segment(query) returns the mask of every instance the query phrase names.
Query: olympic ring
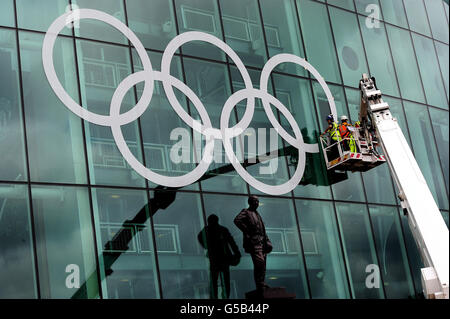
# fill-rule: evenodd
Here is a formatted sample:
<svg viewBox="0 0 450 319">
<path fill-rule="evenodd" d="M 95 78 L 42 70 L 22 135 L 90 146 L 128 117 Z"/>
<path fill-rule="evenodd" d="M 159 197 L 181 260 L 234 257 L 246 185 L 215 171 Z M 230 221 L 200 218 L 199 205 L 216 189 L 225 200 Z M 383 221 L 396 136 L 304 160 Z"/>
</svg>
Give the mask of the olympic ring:
<svg viewBox="0 0 450 319">
<path fill-rule="evenodd" d="M 170 187 L 182 187 L 196 182 L 207 170 L 211 163 L 215 138 L 222 141 L 226 155 L 235 169 L 244 180 L 256 189 L 268 194 L 277 195 L 288 193 L 298 185 L 303 175 L 305 168 L 306 152 L 315 153 L 319 151 L 318 144 L 308 144 L 304 143 L 300 128 L 292 115 L 284 105 L 267 91 L 268 80 L 273 69 L 281 63 L 294 63 L 302 66 L 316 78 L 326 94 L 332 114 L 337 117 L 336 109 L 333 97 L 326 83 L 315 68 L 305 60 L 292 54 L 279 54 L 269 59 L 261 72 L 260 89 L 254 88 L 248 72 L 238 55 L 223 41 L 209 34 L 201 32 L 186 32 L 175 37 L 168 45 L 162 56 L 161 71 L 154 71 L 150 60 L 143 45 L 132 31 L 118 19 L 101 11 L 89 9 L 76 9 L 63 14 L 52 23 L 44 38 L 42 53 L 44 70 L 50 85 L 57 96 L 69 110 L 85 120 L 94 124 L 110 127 L 117 147 L 127 162 L 138 174 L 157 184 Z M 117 86 L 111 101 L 109 115 L 102 115 L 91 112 L 81 106 L 70 97 L 61 84 L 56 74 L 53 61 L 53 51 L 56 38 L 65 26 L 82 19 L 92 19 L 104 22 L 114 27 L 129 39 L 135 48 L 143 66 L 143 70 L 129 75 Z M 138 119 L 148 109 L 153 93 L 155 80 L 162 82 L 165 93 L 174 110 L 187 125 L 206 136 L 204 153 L 200 162 L 191 172 L 181 176 L 167 176 L 158 174 L 141 164 L 132 153 L 125 142 L 121 127 Z M 243 77 L 245 88 L 234 93 L 225 102 L 220 119 L 220 129 L 213 128 L 205 107 L 197 95 L 184 83 L 170 74 L 170 67 L 174 54 L 181 45 L 193 41 L 202 41 L 210 43 L 225 52 L 235 64 Z M 288 181 L 280 185 L 267 185 L 250 175 L 239 162 L 234 153 L 230 140 L 245 131 L 253 118 L 256 97 L 261 99 L 269 120 L 281 137 L 291 145 L 298 149 L 299 159 L 295 173 Z M 144 82 L 144 89 L 140 99 L 133 108 L 123 114 L 119 113 L 124 96 L 131 88 L 140 82 Z M 202 123 L 192 118 L 184 109 L 176 98 L 173 87 L 185 94 L 199 113 Z M 228 128 L 231 111 L 243 99 L 247 99 L 247 107 L 241 120 L 233 128 Z M 285 130 L 275 117 L 270 105 L 275 106 L 286 118 L 294 132 L 294 138 Z"/>
</svg>

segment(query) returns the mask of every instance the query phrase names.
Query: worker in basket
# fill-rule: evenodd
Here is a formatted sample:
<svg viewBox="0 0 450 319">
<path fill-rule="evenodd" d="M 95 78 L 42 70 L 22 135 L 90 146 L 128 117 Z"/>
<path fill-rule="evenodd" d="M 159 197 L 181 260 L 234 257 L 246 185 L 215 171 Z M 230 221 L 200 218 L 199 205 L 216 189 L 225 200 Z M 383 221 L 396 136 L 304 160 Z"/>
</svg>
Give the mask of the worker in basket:
<svg viewBox="0 0 450 319">
<path fill-rule="evenodd" d="M 335 122 L 332 114 L 331 114 L 326 117 L 326 120 L 328 124 L 328 125 L 327 129 L 320 135 L 323 136 L 327 134 L 329 134 L 330 138 L 330 143 L 329 145 L 335 144 L 337 142 L 341 141 L 341 137 L 338 124 Z M 337 145 L 336 145 L 329 150 L 330 156 L 333 159 L 338 157 L 339 155 L 338 148 L 337 150 Z"/>
<path fill-rule="evenodd" d="M 339 130 L 340 136 L 343 141 L 342 146 L 343 144 L 344 151 L 348 151 L 348 150 L 353 153 L 357 152 L 356 148 L 356 144 L 353 136 L 348 126 L 352 126 L 348 123 L 348 119 L 347 116 L 343 115 L 341 117 L 341 123 L 339 126 Z"/>
</svg>

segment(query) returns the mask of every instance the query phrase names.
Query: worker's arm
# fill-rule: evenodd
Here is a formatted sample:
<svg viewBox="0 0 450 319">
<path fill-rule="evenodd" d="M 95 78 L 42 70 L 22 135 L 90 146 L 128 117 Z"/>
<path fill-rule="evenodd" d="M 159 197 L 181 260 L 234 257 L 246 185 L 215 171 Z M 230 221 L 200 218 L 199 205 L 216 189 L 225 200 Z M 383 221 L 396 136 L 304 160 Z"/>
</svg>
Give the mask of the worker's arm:
<svg viewBox="0 0 450 319">
<path fill-rule="evenodd" d="M 235 217 L 234 222 L 235 224 L 243 233 L 248 234 L 249 230 L 248 225 L 248 218 L 247 211 L 245 210 L 243 210 Z"/>
</svg>

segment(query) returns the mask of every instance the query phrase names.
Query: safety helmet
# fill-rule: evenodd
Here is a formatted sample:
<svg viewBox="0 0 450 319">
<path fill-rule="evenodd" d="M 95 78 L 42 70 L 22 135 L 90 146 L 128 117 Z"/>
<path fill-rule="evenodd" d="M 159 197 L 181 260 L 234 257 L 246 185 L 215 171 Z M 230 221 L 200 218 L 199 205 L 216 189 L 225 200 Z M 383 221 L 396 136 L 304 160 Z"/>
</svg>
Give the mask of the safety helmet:
<svg viewBox="0 0 450 319">
<path fill-rule="evenodd" d="M 334 119 L 333 120 L 333 115 L 331 114 L 326 117 L 327 122 L 329 120 L 333 121 Z"/>
<path fill-rule="evenodd" d="M 342 115 L 341 118 L 341 122 L 346 121 L 348 121 L 348 119 L 346 115 Z"/>
</svg>

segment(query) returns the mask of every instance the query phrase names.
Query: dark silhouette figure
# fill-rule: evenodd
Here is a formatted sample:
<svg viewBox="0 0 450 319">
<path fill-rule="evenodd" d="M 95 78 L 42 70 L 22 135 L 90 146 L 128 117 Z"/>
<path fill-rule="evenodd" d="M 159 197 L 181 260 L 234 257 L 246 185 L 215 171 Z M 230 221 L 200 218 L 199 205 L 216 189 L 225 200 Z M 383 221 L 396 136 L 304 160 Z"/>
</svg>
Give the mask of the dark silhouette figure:
<svg viewBox="0 0 450 319">
<path fill-rule="evenodd" d="M 254 267 L 254 278 L 257 291 L 262 293 L 264 289 L 270 287 L 265 283 L 266 261 L 267 254 L 271 252 L 273 247 L 267 235 L 263 221 L 261 217 L 256 210 L 259 205 L 259 200 L 257 196 L 250 196 L 248 200 L 249 207 L 241 211 L 234 220 L 235 225 L 243 232 L 243 245 L 245 252 L 250 253 Z"/>
<path fill-rule="evenodd" d="M 220 276 L 222 285 L 225 289 L 224 297 L 228 299 L 230 294 L 230 265 L 238 265 L 241 255 L 239 249 L 232 236 L 227 228 L 219 224 L 219 217 L 213 214 L 208 217 L 208 225 L 201 230 L 198 235 L 198 240 L 203 248 L 207 249 L 208 257 L 210 261 L 211 291 L 211 299 L 218 299 L 218 280 Z"/>
</svg>

